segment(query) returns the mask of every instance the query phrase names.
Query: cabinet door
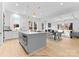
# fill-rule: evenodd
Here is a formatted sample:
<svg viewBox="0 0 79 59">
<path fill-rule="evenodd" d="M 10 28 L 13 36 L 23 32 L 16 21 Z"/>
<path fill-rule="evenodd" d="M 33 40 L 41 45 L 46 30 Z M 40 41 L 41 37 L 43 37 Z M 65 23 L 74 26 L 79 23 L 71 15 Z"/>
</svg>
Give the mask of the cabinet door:
<svg viewBox="0 0 79 59">
<path fill-rule="evenodd" d="M 3 19 L 2 8 L 2 2 L 0 2 L 0 44 L 4 43 L 3 42 Z"/>
<path fill-rule="evenodd" d="M 14 31 L 13 31 L 9 34 L 13 35 L 10 37 L 14 38 L 18 38 L 18 32 Z"/>
<path fill-rule="evenodd" d="M 42 48 L 46 46 L 46 34 L 44 33 L 36 33 L 38 34 L 34 34 L 28 35 L 28 47 L 29 53 L 30 53 L 37 50 Z"/>
</svg>

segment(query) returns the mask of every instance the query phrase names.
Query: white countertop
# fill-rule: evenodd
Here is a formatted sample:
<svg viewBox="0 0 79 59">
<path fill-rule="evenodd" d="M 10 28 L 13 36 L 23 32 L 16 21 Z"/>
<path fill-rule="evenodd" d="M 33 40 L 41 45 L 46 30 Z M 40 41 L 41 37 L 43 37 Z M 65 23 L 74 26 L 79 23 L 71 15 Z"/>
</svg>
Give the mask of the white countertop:
<svg viewBox="0 0 79 59">
<path fill-rule="evenodd" d="M 28 34 L 35 34 L 44 33 L 46 32 L 32 32 L 24 31 L 20 31 L 21 33 Z"/>
</svg>

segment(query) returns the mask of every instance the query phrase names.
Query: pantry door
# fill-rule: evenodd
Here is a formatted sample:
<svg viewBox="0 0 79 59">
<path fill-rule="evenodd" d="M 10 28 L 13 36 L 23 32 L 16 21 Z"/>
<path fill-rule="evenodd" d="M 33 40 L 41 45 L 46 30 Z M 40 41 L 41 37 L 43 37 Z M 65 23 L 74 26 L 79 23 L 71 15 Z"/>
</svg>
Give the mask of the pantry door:
<svg viewBox="0 0 79 59">
<path fill-rule="evenodd" d="M 2 2 L 0 2 L 0 44 L 4 43 L 3 42 L 3 16 L 2 11 L 3 13 L 2 9 L 3 11 L 2 6 Z"/>
</svg>

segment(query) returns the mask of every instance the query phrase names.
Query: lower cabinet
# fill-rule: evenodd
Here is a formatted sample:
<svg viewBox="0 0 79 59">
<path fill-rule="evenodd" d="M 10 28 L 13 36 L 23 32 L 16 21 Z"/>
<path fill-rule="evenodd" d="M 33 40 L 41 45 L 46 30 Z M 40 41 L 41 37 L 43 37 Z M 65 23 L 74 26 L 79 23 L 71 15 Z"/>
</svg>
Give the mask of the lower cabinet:
<svg viewBox="0 0 79 59">
<path fill-rule="evenodd" d="M 70 38 L 70 31 L 68 30 L 69 31 L 64 31 L 64 34 L 63 32 L 62 37 L 66 37 Z"/>
<path fill-rule="evenodd" d="M 18 38 L 18 32 L 14 31 L 5 31 L 4 34 L 4 40 L 12 39 L 17 38 Z"/>
</svg>

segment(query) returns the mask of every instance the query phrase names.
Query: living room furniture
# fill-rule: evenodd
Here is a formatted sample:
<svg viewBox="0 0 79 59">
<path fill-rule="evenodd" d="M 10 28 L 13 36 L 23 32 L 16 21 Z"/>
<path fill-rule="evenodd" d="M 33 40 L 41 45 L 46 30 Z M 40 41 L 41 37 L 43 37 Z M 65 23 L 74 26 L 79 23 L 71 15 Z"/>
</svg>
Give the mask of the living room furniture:
<svg viewBox="0 0 79 59">
<path fill-rule="evenodd" d="M 74 32 L 73 30 L 70 34 L 71 38 L 75 37 L 78 38 L 79 38 L 79 32 Z"/>
</svg>

